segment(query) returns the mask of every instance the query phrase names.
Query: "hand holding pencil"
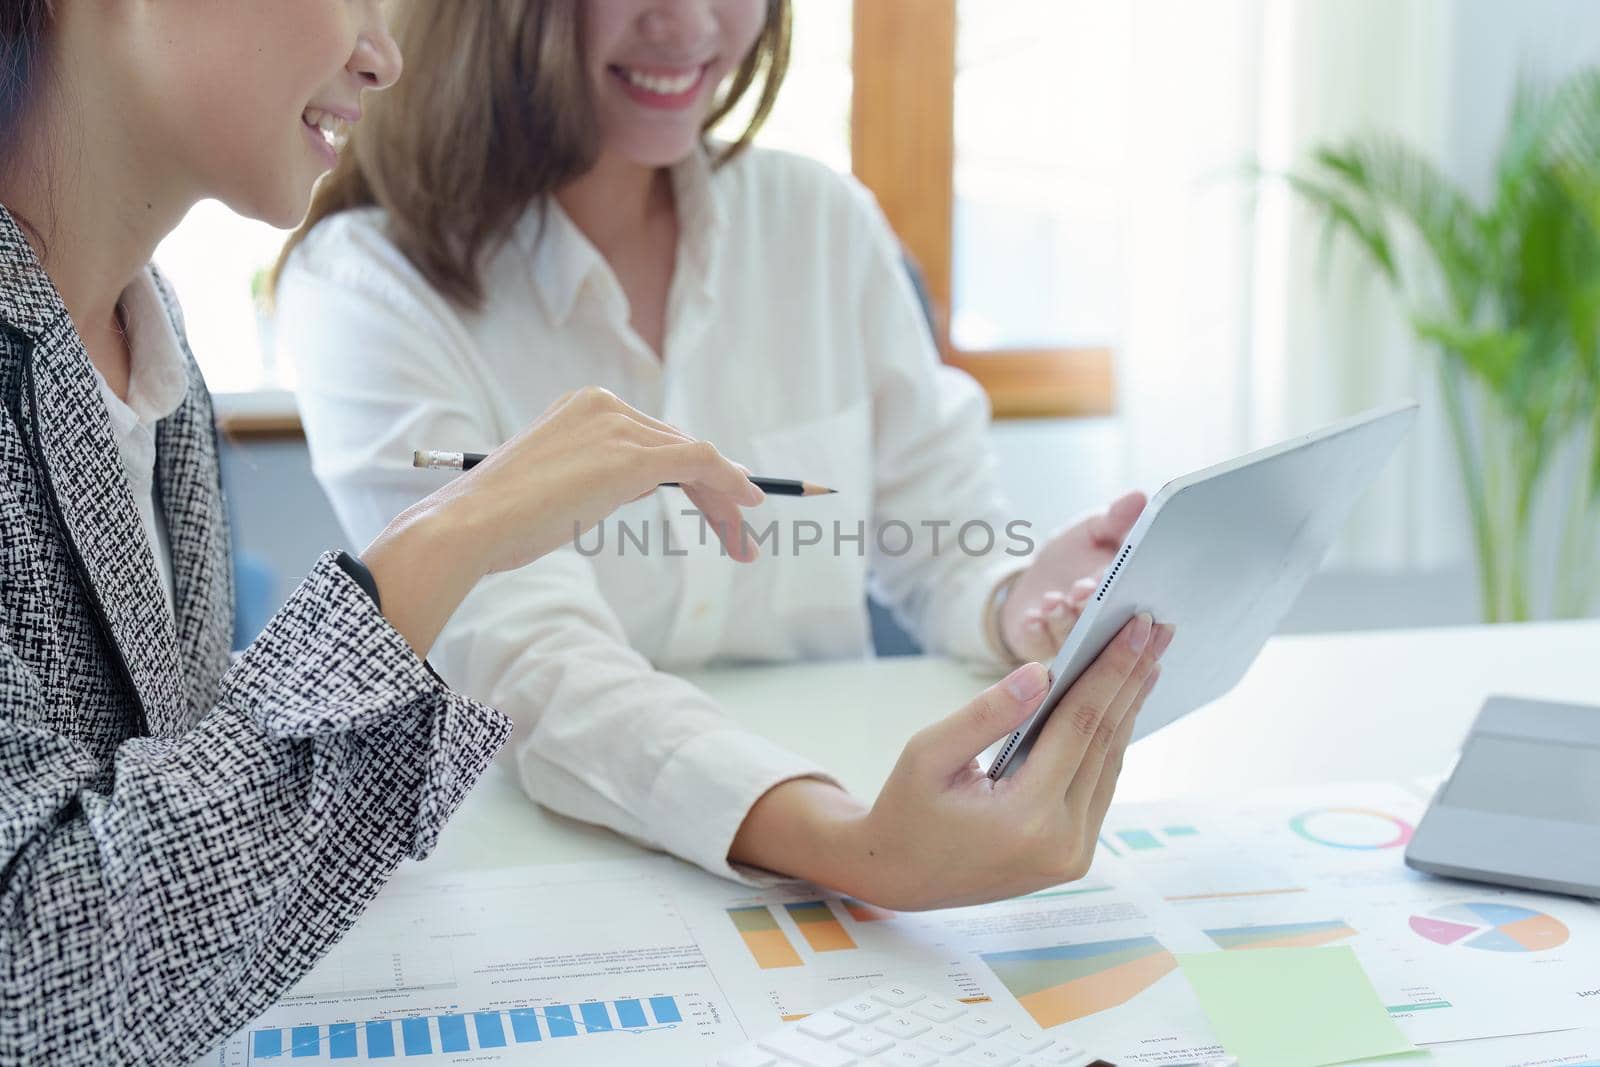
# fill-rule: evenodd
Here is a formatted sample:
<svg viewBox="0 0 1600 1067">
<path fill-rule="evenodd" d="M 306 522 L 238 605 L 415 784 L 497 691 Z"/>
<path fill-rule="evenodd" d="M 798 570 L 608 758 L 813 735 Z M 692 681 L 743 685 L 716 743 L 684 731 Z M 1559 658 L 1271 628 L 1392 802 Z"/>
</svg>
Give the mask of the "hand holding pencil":
<svg viewBox="0 0 1600 1067">
<path fill-rule="evenodd" d="M 470 471 L 486 458 L 483 453 L 418 449 L 413 454 L 413 467 L 423 469 L 440 469 Z M 798 480 L 766 477 L 752 475 L 748 479 L 767 495 L 796 496 L 805 497 L 832 494 L 837 490 Z M 682 487 L 680 482 L 671 481 L 659 483 L 659 487 Z"/>
<path fill-rule="evenodd" d="M 468 474 L 447 484 L 426 500 L 431 508 L 450 511 L 456 538 L 469 538 L 460 551 L 485 562 L 489 573 L 514 569 L 570 542 L 622 505 L 654 492 L 661 483 L 678 483 L 714 529 L 732 557 L 745 563 L 758 556 L 751 539 L 742 537 L 742 508 L 757 505 L 766 497 L 741 468 L 724 457 L 717 449 L 635 409 L 604 389 L 590 386 L 560 398 L 531 426 L 488 455 L 475 459 Z"/>
</svg>

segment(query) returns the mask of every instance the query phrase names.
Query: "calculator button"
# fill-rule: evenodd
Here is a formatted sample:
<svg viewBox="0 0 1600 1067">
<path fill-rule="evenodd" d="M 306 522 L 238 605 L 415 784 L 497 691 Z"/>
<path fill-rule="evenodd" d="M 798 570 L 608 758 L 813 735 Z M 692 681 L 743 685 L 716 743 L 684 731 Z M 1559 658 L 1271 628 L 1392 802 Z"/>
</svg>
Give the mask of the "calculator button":
<svg viewBox="0 0 1600 1067">
<path fill-rule="evenodd" d="M 892 1051 L 883 1056 L 872 1061 L 874 1067 L 881 1064 L 889 1064 L 895 1067 L 935 1067 L 942 1062 L 939 1057 L 924 1050 L 911 1046 L 898 1046 Z"/>
<path fill-rule="evenodd" d="M 779 1031 L 758 1042 L 762 1048 L 795 1061 L 807 1067 L 846 1067 L 857 1062 L 853 1056 L 837 1048 L 793 1031 Z"/>
<path fill-rule="evenodd" d="M 986 1015 L 978 1014 L 969 1014 L 956 1022 L 956 1026 L 963 1031 L 975 1037 L 984 1038 L 991 1037 L 1009 1028 L 1009 1024 L 1005 1022 Z"/>
<path fill-rule="evenodd" d="M 1052 1046 L 1032 1055 L 1032 1059 L 1039 1064 L 1048 1065 L 1067 1065 L 1076 1063 L 1084 1054 L 1084 1049 L 1064 1042 L 1058 1042 Z"/>
<path fill-rule="evenodd" d="M 966 1006 L 954 1001 L 939 997 L 931 997 L 914 1005 L 912 1011 L 936 1023 L 946 1023 L 966 1013 Z"/>
<path fill-rule="evenodd" d="M 856 1023 L 869 1023 L 881 1018 L 888 1013 L 889 1009 L 883 1005 L 871 999 L 861 999 L 835 1009 L 837 1014 Z"/>
<path fill-rule="evenodd" d="M 873 991 L 872 996 L 883 1003 L 895 1008 L 902 1008 L 921 1000 L 925 999 L 925 995 L 901 986 L 889 986 Z"/>
<path fill-rule="evenodd" d="M 1014 1030 L 997 1039 L 996 1043 L 1023 1054 L 1032 1054 L 1048 1048 L 1053 1044 L 1052 1040 L 1038 1031 L 1028 1030 Z"/>
<path fill-rule="evenodd" d="M 800 1032 L 822 1040 L 832 1040 L 853 1029 L 851 1023 L 830 1012 L 819 1015 L 812 1015 L 798 1024 L 797 1028 Z"/>
<path fill-rule="evenodd" d="M 886 1049 L 894 1047 L 894 1042 L 884 1035 L 863 1028 L 841 1038 L 837 1042 L 840 1047 L 862 1056 L 872 1056 Z"/>
<path fill-rule="evenodd" d="M 718 1067 L 773 1067 L 778 1062 L 773 1055 L 755 1046 L 747 1047 L 721 1056 L 717 1062 Z"/>
<path fill-rule="evenodd" d="M 1019 1057 L 1010 1052 L 991 1046 L 967 1052 L 961 1062 L 972 1067 L 1011 1067 L 1019 1062 Z"/>
<path fill-rule="evenodd" d="M 920 1038 L 920 1042 L 924 1047 L 944 1055 L 954 1055 L 972 1047 L 973 1040 L 957 1031 L 946 1028 L 940 1028 Z"/>
<path fill-rule="evenodd" d="M 918 1017 L 907 1015 L 895 1015 L 878 1023 L 877 1028 L 884 1033 L 898 1040 L 908 1040 L 928 1031 L 931 1027 L 929 1023 Z"/>
</svg>

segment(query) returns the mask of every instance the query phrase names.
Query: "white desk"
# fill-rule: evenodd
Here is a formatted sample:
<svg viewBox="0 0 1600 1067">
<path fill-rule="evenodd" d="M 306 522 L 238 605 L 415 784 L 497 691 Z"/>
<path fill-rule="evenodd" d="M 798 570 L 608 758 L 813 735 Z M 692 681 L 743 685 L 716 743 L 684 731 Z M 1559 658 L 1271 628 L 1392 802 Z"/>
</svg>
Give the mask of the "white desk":
<svg viewBox="0 0 1600 1067">
<path fill-rule="evenodd" d="M 1245 682 L 1227 698 L 1133 746 L 1117 794 L 1126 802 L 1313 782 L 1410 779 L 1446 770 L 1481 703 L 1493 692 L 1580 702 L 1600 702 L 1600 622 L 1282 638 L 1271 641 Z M 948 660 L 914 658 L 723 670 L 693 678 L 749 727 L 827 766 L 861 797 L 873 796 L 911 732 L 961 705 L 990 680 Z M 462 869 L 637 857 L 642 850 L 610 833 L 551 814 L 528 801 L 502 766 L 493 767 L 446 830 L 432 859 L 402 872 L 401 880 Z M 1542 1050 L 1559 1054 L 1590 1039 L 1587 1033 L 1434 1045 L 1430 1064 L 1503 1067 Z"/>
<path fill-rule="evenodd" d="M 1131 747 L 1118 791 L 1119 800 L 1136 801 L 1321 781 L 1400 780 L 1445 771 L 1483 700 L 1492 692 L 1600 704 L 1600 622 L 1277 638 L 1270 642 L 1246 680 L 1229 696 Z M 870 799 L 891 769 L 907 736 L 963 704 L 990 680 L 955 663 L 929 657 L 716 670 L 692 677 L 749 727 L 828 767 L 857 794 Z M 550 814 L 530 803 L 502 767 L 493 767 L 446 830 L 424 871 L 629 857 L 643 851 L 610 833 Z"/>
</svg>

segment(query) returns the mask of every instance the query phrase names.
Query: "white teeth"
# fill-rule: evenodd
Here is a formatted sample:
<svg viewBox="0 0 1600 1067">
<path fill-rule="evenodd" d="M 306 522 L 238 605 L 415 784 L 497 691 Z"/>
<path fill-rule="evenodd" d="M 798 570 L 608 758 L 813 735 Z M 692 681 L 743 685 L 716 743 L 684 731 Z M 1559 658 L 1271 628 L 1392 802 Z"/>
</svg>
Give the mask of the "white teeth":
<svg viewBox="0 0 1600 1067">
<path fill-rule="evenodd" d="M 625 78 L 632 84 L 649 92 L 659 95 L 679 95 L 689 90 L 699 79 L 702 73 L 697 69 L 675 77 L 661 77 L 626 68 L 620 68 Z"/>
<path fill-rule="evenodd" d="M 338 116 L 316 109 L 308 109 L 303 115 L 303 122 L 319 131 L 329 145 L 337 151 L 341 151 L 348 141 L 350 123 Z"/>
</svg>

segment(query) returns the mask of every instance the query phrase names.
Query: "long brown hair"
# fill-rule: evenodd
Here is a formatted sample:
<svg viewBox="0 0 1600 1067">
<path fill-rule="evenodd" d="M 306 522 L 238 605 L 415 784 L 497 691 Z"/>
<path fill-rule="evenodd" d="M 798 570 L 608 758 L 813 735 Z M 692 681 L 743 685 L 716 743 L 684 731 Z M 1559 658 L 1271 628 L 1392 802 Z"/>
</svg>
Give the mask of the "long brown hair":
<svg viewBox="0 0 1600 1067">
<path fill-rule="evenodd" d="M 56 14 L 54 0 L 0 0 L 0 179 L 8 178 L 12 170 L 26 161 L 19 159 L 15 149 L 22 120 L 47 74 L 43 68 L 47 38 L 52 28 Z M 30 221 L 12 213 L 18 224 L 38 238 L 39 234 Z"/>
<path fill-rule="evenodd" d="M 306 219 L 285 244 L 275 274 L 316 224 L 341 212 L 374 204 L 386 210 L 390 237 L 431 284 L 460 305 L 476 308 L 483 300 L 480 265 L 484 254 L 529 206 L 592 168 L 599 152 L 599 133 L 584 58 L 583 0 L 409 0 L 396 15 L 394 32 L 407 64 L 397 86 L 374 97 L 336 169 L 320 183 Z M 760 36 L 713 107 L 704 129 L 715 127 L 759 83 L 751 122 L 717 159 L 719 165 L 745 149 L 771 110 L 787 68 L 791 33 L 791 0 L 767 0 L 767 17 Z"/>
</svg>

